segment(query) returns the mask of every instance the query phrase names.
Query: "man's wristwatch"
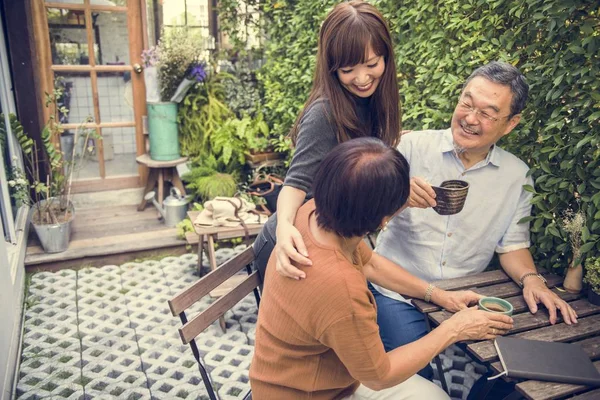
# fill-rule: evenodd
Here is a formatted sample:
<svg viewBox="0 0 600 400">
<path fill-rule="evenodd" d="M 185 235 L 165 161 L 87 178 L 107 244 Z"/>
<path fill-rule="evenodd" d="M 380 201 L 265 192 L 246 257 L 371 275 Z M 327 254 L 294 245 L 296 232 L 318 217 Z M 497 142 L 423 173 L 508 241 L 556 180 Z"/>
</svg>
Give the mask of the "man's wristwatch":
<svg viewBox="0 0 600 400">
<path fill-rule="evenodd" d="M 530 276 L 535 276 L 538 278 L 545 284 L 547 283 L 546 279 L 540 274 L 535 272 L 530 272 L 528 273 L 527 273 L 522 276 L 521 277 L 518 283 L 521 288 L 525 287 L 524 286 L 524 279 Z"/>
</svg>

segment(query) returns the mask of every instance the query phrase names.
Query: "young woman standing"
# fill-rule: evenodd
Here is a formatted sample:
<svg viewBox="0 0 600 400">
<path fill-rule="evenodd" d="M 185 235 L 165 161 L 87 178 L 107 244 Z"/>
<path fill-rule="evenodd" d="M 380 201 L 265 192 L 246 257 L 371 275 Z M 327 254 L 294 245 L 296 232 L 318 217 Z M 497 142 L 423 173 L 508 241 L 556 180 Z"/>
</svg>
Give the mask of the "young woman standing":
<svg viewBox="0 0 600 400">
<path fill-rule="evenodd" d="M 312 265 L 301 235 L 293 225 L 297 211 L 304 202 L 312 197 L 311 188 L 315 174 L 322 160 L 337 144 L 359 137 L 374 137 L 395 148 L 400 136 L 400 110 L 395 61 L 390 33 L 387 24 L 377 9 L 361 0 L 338 4 L 328 15 L 320 28 L 315 75 L 311 92 L 303 110 L 297 119 L 291 131 L 291 137 L 295 147 L 295 153 L 278 199 L 277 212 L 267 223 L 255 243 L 254 248 L 257 255 L 257 267 L 263 274 L 269 258 L 274 248 L 277 259 L 277 269 L 291 271 L 288 275 L 297 279 L 304 278 L 306 273 L 291 267 L 292 261 L 305 265 Z"/>
</svg>

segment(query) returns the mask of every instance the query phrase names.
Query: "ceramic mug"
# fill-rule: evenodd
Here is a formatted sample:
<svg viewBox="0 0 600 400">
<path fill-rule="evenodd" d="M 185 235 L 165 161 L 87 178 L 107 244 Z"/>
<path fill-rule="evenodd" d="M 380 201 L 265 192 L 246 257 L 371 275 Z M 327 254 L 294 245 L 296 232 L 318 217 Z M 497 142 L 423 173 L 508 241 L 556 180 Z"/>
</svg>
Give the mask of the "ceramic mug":
<svg viewBox="0 0 600 400">
<path fill-rule="evenodd" d="M 485 311 L 497 313 L 510 316 L 513 314 L 514 308 L 511 303 L 503 299 L 495 297 L 484 297 L 479 300 L 479 308 Z"/>
<path fill-rule="evenodd" d="M 463 208 L 469 188 L 469 183 L 462 180 L 449 180 L 442 182 L 440 186 L 432 186 L 432 187 L 436 194 L 435 200 L 437 204 L 433 209 L 440 215 L 451 215 L 459 213 Z"/>
</svg>

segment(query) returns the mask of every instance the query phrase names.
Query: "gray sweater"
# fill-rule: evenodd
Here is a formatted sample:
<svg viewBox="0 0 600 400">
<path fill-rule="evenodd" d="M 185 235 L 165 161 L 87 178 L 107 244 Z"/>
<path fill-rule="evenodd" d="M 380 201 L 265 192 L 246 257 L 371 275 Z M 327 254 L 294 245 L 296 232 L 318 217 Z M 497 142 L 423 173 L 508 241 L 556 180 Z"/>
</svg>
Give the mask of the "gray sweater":
<svg viewBox="0 0 600 400">
<path fill-rule="evenodd" d="M 284 185 L 299 189 L 307 193 L 306 200 L 312 198 L 312 183 L 321 162 L 326 156 L 338 143 L 336 135 L 336 127 L 334 123 L 329 101 L 325 99 L 320 99 L 311 104 L 300 120 L 295 152 L 285 178 Z M 370 99 L 355 99 L 358 117 L 362 121 L 370 120 Z M 277 220 L 275 213 L 264 226 L 274 241 L 276 232 Z"/>
</svg>

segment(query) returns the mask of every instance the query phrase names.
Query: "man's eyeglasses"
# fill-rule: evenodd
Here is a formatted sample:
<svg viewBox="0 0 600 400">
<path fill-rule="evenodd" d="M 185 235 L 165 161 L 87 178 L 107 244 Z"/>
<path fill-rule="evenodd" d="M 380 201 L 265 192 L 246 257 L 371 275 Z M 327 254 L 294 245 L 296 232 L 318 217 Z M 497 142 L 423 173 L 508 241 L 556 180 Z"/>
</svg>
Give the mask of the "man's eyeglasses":
<svg viewBox="0 0 600 400">
<path fill-rule="evenodd" d="M 459 101 L 458 106 L 463 112 L 468 113 L 474 112 L 477 119 L 481 122 L 482 118 L 490 122 L 496 122 L 500 119 L 508 116 L 493 116 L 488 113 L 484 111 L 479 110 L 471 105 L 464 101 Z"/>
</svg>

